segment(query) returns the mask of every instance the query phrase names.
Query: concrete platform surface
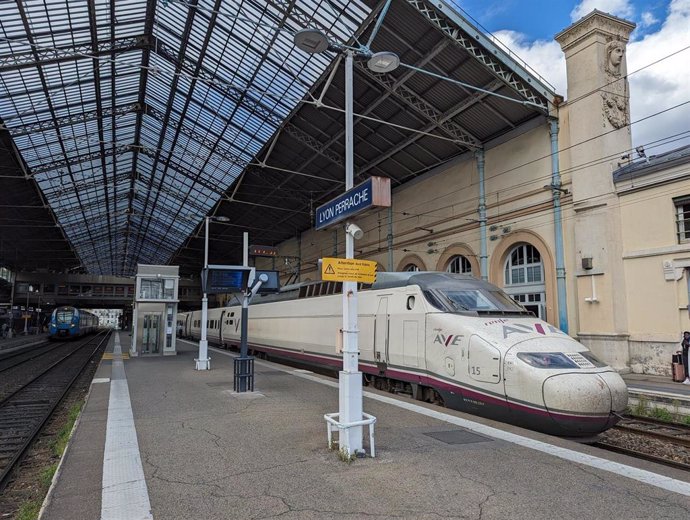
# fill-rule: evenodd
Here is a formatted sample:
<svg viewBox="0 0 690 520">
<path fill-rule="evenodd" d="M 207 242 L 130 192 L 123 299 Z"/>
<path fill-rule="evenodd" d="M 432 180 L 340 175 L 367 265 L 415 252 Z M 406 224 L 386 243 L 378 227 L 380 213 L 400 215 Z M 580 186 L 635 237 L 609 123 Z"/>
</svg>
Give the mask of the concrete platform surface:
<svg viewBox="0 0 690 520">
<path fill-rule="evenodd" d="M 338 411 L 337 381 L 272 363 L 256 361 L 256 393 L 238 396 L 232 392 L 232 358 L 212 349 L 212 371 L 194 371 L 195 345 L 179 340 L 177 357 L 137 357 L 124 363 L 152 515 L 157 519 L 379 519 L 398 518 L 421 519 L 455 518 L 478 519 L 684 519 L 690 518 L 690 475 L 582 445 L 382 393 L 365 389 L 365 411 L 376 416 L 376 457 L 345 463 L 327 449 L 324 413 Z M 102 362 L 85 409 L 42 518 L 49 520 L 101 517 L 102 474 L 111 361 Z M 128 347 L 129 336 L 121 332 L 122 351 Z"/>
</svg>

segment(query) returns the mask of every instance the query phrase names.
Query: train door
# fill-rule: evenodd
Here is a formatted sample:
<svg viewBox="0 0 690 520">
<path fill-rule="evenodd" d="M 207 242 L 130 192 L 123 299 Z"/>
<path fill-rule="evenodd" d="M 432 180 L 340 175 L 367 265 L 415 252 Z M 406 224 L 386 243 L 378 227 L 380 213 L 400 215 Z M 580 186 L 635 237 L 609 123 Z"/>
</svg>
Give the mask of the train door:
<svg viewBox="0 0 690 520">
<path fill-rule="evenodd" d="M 500 351 L 495 347 L 478 336 L 474 335 L 470 338 L 468 353 L 468 374 L 471 379 L 480 382 L 496 384 L 500 383 Z"/>
<path fill-rule="evenodd" d="M 223 335 L 224 328 L 225 322 L 224 324 L 224 319 L 226 312 L 224 309 L 221 313 L 220 317 L 219 332 L 219 344 L 222 349 L 224 346 L 224 333 Z"/>
<path fill-rule="evenodd" d="M 191 320 L 192 314 L 188 313 L 185 318 L 185 323 L 183 333 L 183 337 L 188 339 L 191 335 Z"/>
<path fill-rule="evenodd" d="M 374 358 L 377 364 L 385 366 L 388 362 L 389 328 L 390 318 L 388 312 L 388 297 L 380 297 L 375 317 L 374 330 Z"/>
<path fill-rule="evenodd" d="M 160 313 L 144 313 L 142 336 L 142 345 L 141 354 L 157 354 L 160 352 L 159 341 L 161 317 Z"/>
</svg>

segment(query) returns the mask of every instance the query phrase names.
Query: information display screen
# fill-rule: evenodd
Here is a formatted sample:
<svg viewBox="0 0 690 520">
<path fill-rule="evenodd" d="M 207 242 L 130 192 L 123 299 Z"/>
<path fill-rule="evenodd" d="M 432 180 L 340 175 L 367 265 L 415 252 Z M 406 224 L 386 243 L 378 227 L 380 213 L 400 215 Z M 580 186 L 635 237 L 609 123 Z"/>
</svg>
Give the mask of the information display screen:
<svg viewBox="0 0 690 520">
<path fill-rule="evenodd" d="M 208 294 L 217 294 L 224 293 L 241 292 L 247 290 L 251 268 L 238 266 L 237 268 L 215 268 L 209 267 L 205 277 L 202 272 L 202 290 Z"/>
</svg>

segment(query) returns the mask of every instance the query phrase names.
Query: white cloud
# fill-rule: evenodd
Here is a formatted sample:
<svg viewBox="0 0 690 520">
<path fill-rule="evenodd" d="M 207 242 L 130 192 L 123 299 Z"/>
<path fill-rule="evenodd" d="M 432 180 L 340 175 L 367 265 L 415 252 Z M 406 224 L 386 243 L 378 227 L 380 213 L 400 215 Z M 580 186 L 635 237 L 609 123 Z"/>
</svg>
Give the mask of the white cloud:
<svg viewBox="0 0 690 520">
<path fill-rule="evenodd" d="M 524 34 L 515 31 L 503 30 L 492 33 L 503 46 L 508 48 L 512 54 L 516 54 L 554 87 L 556 92 L 564 95 L 566 88 L 566 80 L 565 59 L 559 45 L 556 41 L 548 41 L 540 40 L 533 42 L 529 42 Z"/>
<path fill-rule="evenodd" d="M 627 62 L 631 95 L 631 120 L 634 122 L 676 105 L 690 100 L 690 90 L 687 85 L 687 65 L 690 61 L 690 48 L 666 59 L 661 59 L 690 45 L 690 0 L 672 0 L 669 6 L 668 15 L 657 32 L 647 34 L 643 39 L 629 43 L 627 50 Z M 643 144 L 685 131 L 690 130 L 690 104 L 656 116 L 632 126 L 633 143 L 637 145 Z M 665 147 L 665 149 L 672 148 L 688 143 L 687 137 L 684 142 L 679 142 Z M 652 154 L 659 151 L 651 150 Z"/>
<path fill-rule="evenodd" d="M 583 0 L 571 11 L 570 16 L 574 23 L 595 9 L 622 18 L 629 19 L 634 16 L 634 8 L 629 0 Z"/>
<path fill-rule="evenodd" d="M 659 21 L 652 12 L 642 12 L 641 19 L 638 25 L 639 27 L 644 28 L 650 27 L 658 23 Z"/>
<path fill-rule="evenodd" d="M 631 113 L 633 145 L 646 145 L 650 155 L 690 143 L 689 139 L 654 148 L 648 143 L 690 130 L 690 103 L 657 116 L 649 117 L 656 113 L 690 100 L 690 89 L 687 85 L 686 76 L 690 59 L 690 48 L 667 59 L 663 58 L 690 45 L 690 0 L 671 0 L 666 17 L 657 31 L 647 34 L 640 40 L 630 42 L 627 47 L 627 70 L 630 75 Z M 500 31 L 494 34 L 507 46 L 554 86 L 557 93 L 566 95 L 566 76 L 565 59 L 556 41 L 541 41 L 529 42 L 525 35 L 512 31 Z M 614 1 L 606 3 L 609 13 L 624 17 L 622 11 L 611 12 L 613 5 L 618 10 L 630 5 L 626 2 Z M 591 0 L 584 0 L 576 9 L 591 9 L 602 3 Z"/>
</svg>

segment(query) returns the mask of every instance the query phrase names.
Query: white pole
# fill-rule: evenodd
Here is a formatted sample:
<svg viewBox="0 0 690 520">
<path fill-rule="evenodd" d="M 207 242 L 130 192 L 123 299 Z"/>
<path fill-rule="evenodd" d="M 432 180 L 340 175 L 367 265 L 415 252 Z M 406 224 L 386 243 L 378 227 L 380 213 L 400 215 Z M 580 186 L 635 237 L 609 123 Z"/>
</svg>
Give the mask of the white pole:
<svg viewBox="0 0 690 520">
<path fill-rule="evenodd" d="M 248 232 L 243 232 L 243 266 L 248 267 L 249 265 L 249 236 Z"/>
<path fill-rule="evenodd" d="M 199 342 L 199 351 L 198 358 L 196 361 L 196 370 L 209 370 L 210 366 L 208 356 L 207 328 L 208 314 L 208 302 L 207 293 L 204 291 L 202 299 L 201 332 L 201 338 Z M 205 217 L 205 236 L 204 259 L 204 270 L 208 269 L 209 228 L 210 217 Z"/>
<path fill-rule="evenodd" d="M 363 399 L 362 388 L 362 374 L 358 370 L 358 327 L 357 282 L 343 282 L 343 369 L 339 374 L 339 423 L 350 423 L 362 420 Z M 346 190 L 352 189 L 354 183 L 353 111 L 353 56 L 352 51 L 347 51 L 345 58 L 345 128 Z M 356 426 L 340 431 L 340 449 L 350 456 L 362 450 L 362 426 Z M 346 233 L 346 258 L 350 259 L 354 258 L 354 238 L 350 233 Z"/>
<path fill-rule="evenodd" d="M 27 289 L 27 301 L 25 309 L 24 322 L 24 335 L 28 334 L 28 326 L 29 304 L 29 296 L 30 294 L 33 290 L 33 286 L 29 285 Z"/>
</svg>

